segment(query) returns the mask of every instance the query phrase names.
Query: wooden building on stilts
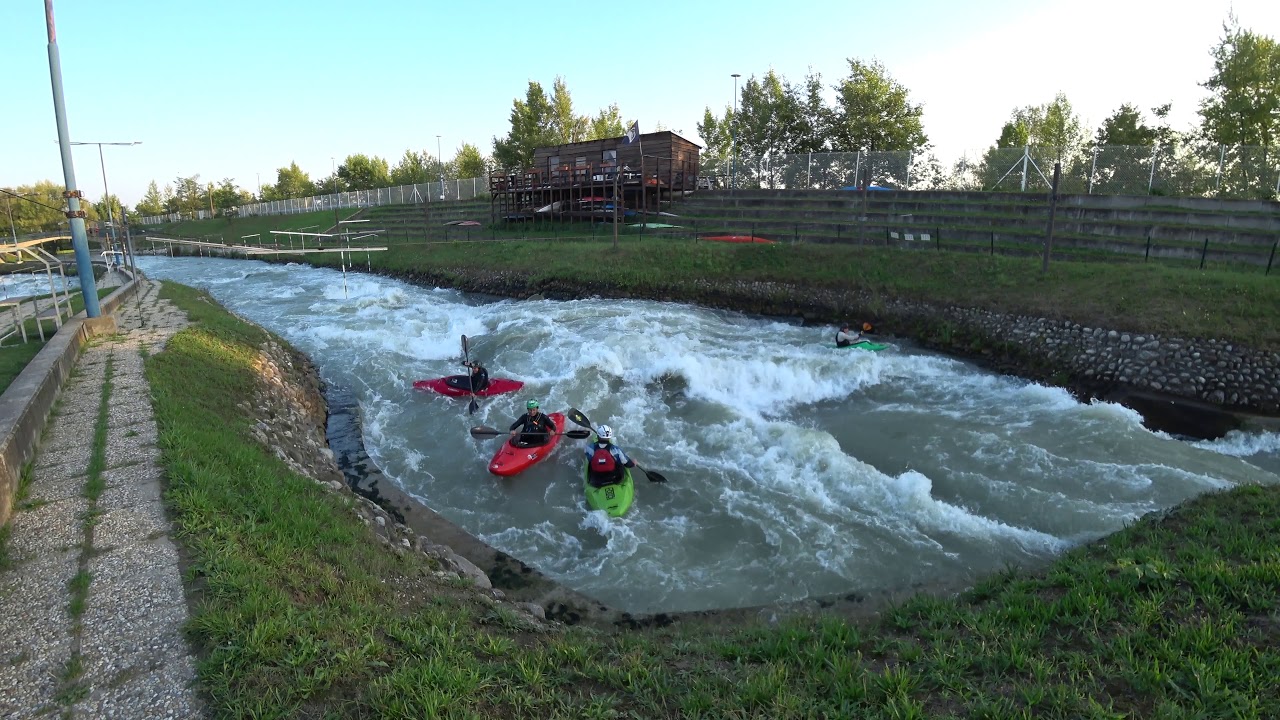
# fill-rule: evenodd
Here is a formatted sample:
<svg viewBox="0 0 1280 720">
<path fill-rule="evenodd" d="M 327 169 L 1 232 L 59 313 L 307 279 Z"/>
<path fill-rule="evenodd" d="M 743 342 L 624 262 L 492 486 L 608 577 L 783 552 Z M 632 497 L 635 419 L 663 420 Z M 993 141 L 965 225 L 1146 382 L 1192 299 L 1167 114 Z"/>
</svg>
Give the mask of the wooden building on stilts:
<svg viewBox="0 0 1280 720">
<path fill-rule="evenodd" d="M 670 131 L 640 134 L 635 142 L 628 143 L 625 136 L 535 149 L 532 166 L 518 171 L 501 171 L 490 174 L 491 209 L 495 220 L 517 221 L 538 219 L 612 221 L 616 202 L 619 216 L 631 219 L 637 214 L 659 211 L 665 203 L 693 191 L 698 183 L 700 146 Z"/>
</svg>

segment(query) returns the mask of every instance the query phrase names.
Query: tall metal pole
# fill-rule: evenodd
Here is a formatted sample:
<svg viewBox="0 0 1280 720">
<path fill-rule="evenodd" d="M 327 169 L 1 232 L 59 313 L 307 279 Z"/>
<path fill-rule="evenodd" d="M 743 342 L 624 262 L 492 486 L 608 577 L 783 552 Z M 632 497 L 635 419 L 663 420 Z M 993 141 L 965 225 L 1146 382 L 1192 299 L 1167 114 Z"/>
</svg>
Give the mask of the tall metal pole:
<svg viewBox="0 0 1280 720">
<path fill-rule="evenodd" d="M 339 224 L 338 197 L 336 167 L 336 162 L 335 158 L 331 156 L 331 166 L 333 177 L 334 197 L 333 201 L 334 213 L 334 218 L 335 229 Z"/>
<path fill-rule="evenodd" d="M 11 229 L 11 233 L 14 244 L 16 245 L 17 243 L 16 231 L 12 215 L 10 201 L 8 194 L 6 192 L 5 196 L 6 208 Z"/>
<path fill-rule="evenodd" d="M 736 139 L 737 114 L 738 93 L 737 88 L 737 79 L 741 76 L 737 72 L 731 75 L 734 79 L 734 95 L 733 116 L 731 120 L 730 127 L 732 142 L 732 153 L 733 157 L 731 167 L 731 193 L 736 191 L 737 142 Z"/>
<path fill-rule="evenodd" d="M 440 198 L 443 202 L 445 198 L 445 178 L 441 147 L 441 135 L 437 135 L 438 154 L 437 158 L 439 166 L 440 173 L 441 191 Z"/>
<path fill-rule="evenodd" d="M 76 183 L 63 93 L 59 51 L 57 45 L 53 9 L 53 0 L 45 0 L 45 6 L 51 83 L 60 151 L 66 188 L 64 194 L 68 202 L 67 216 L 69 220 L 75 259 L 87 318 L 97 318 L 101 315 L 84 220 L 85 214 L 80 205 L 80 195 Z"/>
<path fill-rule="evenodd" d="M 102 172 L 104 184 L 104 203 L 106 204 L 108 213 L 108 223 L 110 242 L 110 248 L 104 247 L 104 250 L 114 251 L 116 239 L 114 229 L 114 221 L 110 194 L 107 185 L 107 178 L 105 170 L 105 163 L 103 155 L 102 144 L 97 143 L 100 157 L 100 167 Z M 102 242 L 106 243 L 107 239 L 105 236 Z"/>
</svg>

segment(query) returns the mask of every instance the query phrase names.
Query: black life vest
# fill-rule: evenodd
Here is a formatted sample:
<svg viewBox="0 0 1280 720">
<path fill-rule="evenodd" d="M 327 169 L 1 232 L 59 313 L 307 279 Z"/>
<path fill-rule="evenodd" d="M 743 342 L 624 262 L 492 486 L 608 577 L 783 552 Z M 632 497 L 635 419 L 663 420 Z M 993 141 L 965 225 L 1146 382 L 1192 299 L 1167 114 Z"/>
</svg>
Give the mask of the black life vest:
<svg viewBox="0 0 1280 720">
<path fill-rule="evenodd" d="M 592 456 L 590 463 L 591 472 L 598 474 L 615 473 L 617 470 L 617 463 L 609 447 L 601 447 L 597 446 Z"/>
</svg>

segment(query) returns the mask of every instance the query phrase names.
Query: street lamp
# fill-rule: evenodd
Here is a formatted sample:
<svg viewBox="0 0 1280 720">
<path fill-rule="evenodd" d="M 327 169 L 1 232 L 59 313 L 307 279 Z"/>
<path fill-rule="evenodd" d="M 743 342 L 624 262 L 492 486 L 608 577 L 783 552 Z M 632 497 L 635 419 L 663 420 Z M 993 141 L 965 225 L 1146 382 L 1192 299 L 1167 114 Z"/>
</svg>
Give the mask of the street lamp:
<svg viewBox="0 0 1280 720">
<path fill-rule="evenodd" d="M 441 191 L 440 198 L 442 202 L 445 198 L 445 183 L 444 168 L 441 147 L 441 135 L 437 135 L 438 152 L 437 156 L 440 172 Z"/>
<path fill-rule="evenodd" d="M 731 169 L 731 192 L 736 190 L 736 176 L 737 154 L 736 132 L 738 95 L 737 84 L 740 74 L 736 73 L 731 75 L 734 79 L 734 95 L 733 116 L 731 120 L 730 127 L 732 142 L 732 156 L 733 154 Z"/>
<path fill-rule="evenodd" d="M 331 166 L 332 172 L 334 193 L 333 204 L 335 220 L 334 221 L 335 226 L 337 226 L 339 222 L 339 215 L 338 208 L 339 204 L 338 195 L 338 190 L 336 170 L 336 159 L 331 155 Z"/>
<path fill-rule="evenodd" d="M 6 204 L 6 208 L 11 229 L 11 233 L 14 244 L 16 245 L 18 241 L 10 204 L 10 195 L 20 198 L 31 197 L 39 194 L 37 193 L 27 193 L 21 194 L 4 191 Z"/>
<path fill-rule="evenodd" d="M 111 210 L 111 192 L 106 185 L 106 160 L 102 159 L 102 145 L 142 145 L 142 140 L 135 140 L 131 142 L 73 142 L 69 145 L 97 145 L 97 161 L 102 169 L 102 201 L 106 206 L 106 227 L 110 228 L 111 236 L 111 250 L 115 251 L 115 218 Z M 104 251 L 106 249 L 104 237 Z"/>
</svg>

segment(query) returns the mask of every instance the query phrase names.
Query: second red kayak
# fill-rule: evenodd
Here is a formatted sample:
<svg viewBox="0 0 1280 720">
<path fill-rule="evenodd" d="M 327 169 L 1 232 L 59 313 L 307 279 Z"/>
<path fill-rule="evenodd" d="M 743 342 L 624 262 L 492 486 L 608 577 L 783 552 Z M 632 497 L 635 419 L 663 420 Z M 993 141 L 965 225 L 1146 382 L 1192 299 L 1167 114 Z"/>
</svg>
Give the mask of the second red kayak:
<svg viewBox="0 0 1280 720">
<path fill-rule="evenodd" d="M 470 389 L 469 377 L 463 374 L 441 378 L 414 381 L 413 385 L 415 389 L 430 390 L 452 397 L 458 397 L 467 396 L 488 397 L 518 390 L 525 384 L 521 381 L 499 378 L 490 380 L 489 385 L 483 390 L 473 393 Z"/>
<path fill-rule="evenodd" d="M 516 439 L 512 438 L 504 442 L 501 448 L 490 461 L 488 468 L 492 474 L 505 477 L 516 475 L 549 456 L 563 436 L 566 419 L 564 413 L 547 413 L 556 428 L 557 434 L 553 435 L 547 444 L 533 447 L 522 447 L 516 444 Z"/>
</svg>

